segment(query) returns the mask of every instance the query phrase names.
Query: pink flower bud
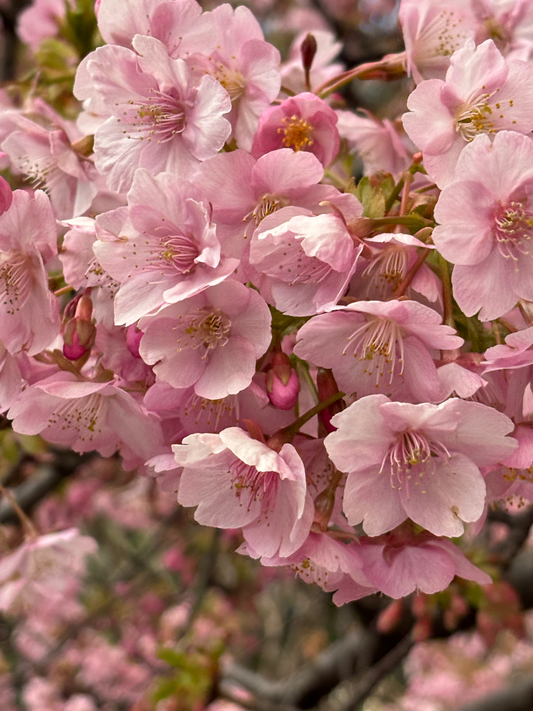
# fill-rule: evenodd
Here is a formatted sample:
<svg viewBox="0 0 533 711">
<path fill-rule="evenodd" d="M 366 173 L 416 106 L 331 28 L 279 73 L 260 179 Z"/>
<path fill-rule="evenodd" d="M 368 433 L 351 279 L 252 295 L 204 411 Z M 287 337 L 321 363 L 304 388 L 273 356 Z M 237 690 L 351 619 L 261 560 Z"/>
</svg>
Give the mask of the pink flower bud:
<svg viewBox="0 0 533 711">
<path fill-rule="evenodd" d="M 377 621 L 377 631 L 382 634 L 389 634 L 397 628 L 402 619 L 404 611 L 403 610 L 403 600 L 393 600 L 380 614 Z"/>
<path fill-rule="evenodd" d="M 302 42 L 300 49 L 302 60 L 303 67 L 306 72 L 310 71 L 313 61 L 317 51 L 317 41 L 313 34 L 308 33 Z"/>
<path fill-rule="evenodd" d="M 63 354 L 67 359 L 75 361 L 88 354 L 94 344 L 96 335 L 96 328 L 92 320 L 92 302 L 89 295 L 85 294 L 77 301 L 75 316 L 68 321 L 65 326 L 63 332 L 63 337 L 64 343 L 63 350 Z"/>
<path fill-rule="evenodd" d="M 135 324 L 131 324 L 128 328 L 126 334 L 126 341 L 128 349 L 132 355 L 138 358 L 140 357 L 139 348 L 140 342 L 143 335 L 143 332 L 137 328 Z"/>
<path fill-rule="evenodd" d="M 297 401 L 300 388 L 300 383 L 297 374 L 292 368 L 289 357 L 284 352 L 275 352 L 272 359 L 272 366 L 267 373 L 266 386 L 268 395 L 271 402 L 275 407 L 284 410 L 289 410 L 293 408 Z"/>
<path fill-rule="evenodd" d="M 4 178 L 0 177 L 0 215 L 7 211 L 10 206 L 12 202 L 13 196 L 12 190 L 9 184 Z"/>
</svg>

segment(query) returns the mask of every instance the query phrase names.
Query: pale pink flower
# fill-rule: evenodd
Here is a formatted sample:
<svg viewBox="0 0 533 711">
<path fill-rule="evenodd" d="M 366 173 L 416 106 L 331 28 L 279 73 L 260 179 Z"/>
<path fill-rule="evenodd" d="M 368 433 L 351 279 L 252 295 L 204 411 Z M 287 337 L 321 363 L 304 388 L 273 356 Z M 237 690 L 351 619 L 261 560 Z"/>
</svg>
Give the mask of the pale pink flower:
<svg viewBox="0 0 533 711">
<path fill-rule="evenodd" d="M 350 582 L 360 588 L 361 596 L 370 595 L 379 590 L 366 577 L 363 568 L 363 560 L 360 554 L 361 549 L 357 542 L 346 544 L 325 533 L 310 532 L 303 546 L 290 556 L 286 557 L 277 556 L 269 558 L 265 557 L 261 558 L 261 563 L 267 567 L 276 566 L 289 566 L 305 583 L 316 584 L 328 593 L 342 588 L 347 577 L 351 579 Z M 255 557 L 249 545 L 245 545 L 245 550 L 251 557 Z"/>
<path fill-rule="evenodd" d="M 411 235 L 400 233 L 384 233 L 371 238 L 365 239 L 365 244 L 372 247 L 373 257 L 366 259 L 360 258 L 349 288 L 348 295 L 359 300 L 366 299 L 379 299 L 384 301 L 391 297 L 399 287 L 418 258 L 419 254 L 416 248 L 425 249 L 434 249 L 434 245 L 428 245 Z M 407 292 L 407 296 L 412 292 L 423 295 L 429 302 L 442 302 L 442 283 L 435 273 L 424 263 L 413 277 Z"/>
<path fill-rule="evenodd" d="M 533 7 L 528 0 L 472 0 L 472 5 L 478 24 L 476 39 L 478 43 L 486 39 L 493 38 L 503 54 L 527 61 L 531 59 L 533 51 Z"/>
<path fill-rule="evenodd" d="M 353 274 L 363 245 L 355 243 L 342 216 L 336 212 L 318 215 L 301 208 L 285 207 L 264 219 L 254 233 L 250 246 L 250 264 L 260 275 L 258 279 L 253 279 L 264 298 L 282 312 L 294 316 L 305 316 L 332 309 L 344 293 Z M 352 218 L 361 213 L 361 205 L 353 196 L 348 194 L 343 197 L 355 199 L 346 202 Z"/>
<path fill-rule="evenodd" d="M 325 446 L 332 460 L 339 470 L 348 473 L 344 497 L 344 510 L 351 525 L 362 523 L 367 535 L 377 536 L 396 527 L 408 517 L 436 535 L 453 537 L 463 534 L 463 522 L 477 521 L 483 513 L 486 489 L 479 467 L 498 463 L 516 448 L 516 441 L 506 436 L 515 427 L 510 419 L 493 409 L 478 403 L 452 399 L 438 405 L 391 402 L 385 395 L 372 395 L 363 398 L 332 418 L 332 424 L 339 429 L 325 438 Z"/>
<path fill-rule="evenodd" d="M 63 531 L 29 539 L 15 551 L 3 557 L 0 563 L 0 610 L 16 614 L 39 602 L 39 598 L 55 598 L 59 603 L 72 580 L 81 578 L 85 571 L 85 556 L 97 551 L 97 542 L 92 538 L 80 535 L 78 529 L 73 528 Z"/>
<path fill-rule="evenodd" d="M 217 434 L 197 434 L 186 437 L 181 445 L 172 445 L 177 463 L 183 467 L 177 501 L 185 506 L 198 506 L 194 517 L 200 524 L 223 528 L 242 528 L 245 539 L 258 556 L 289 556 L 302 545 L 309 532 L 313 516 L 313 506 L 309 495 L 306 491 L 305 472 L 303 464 L 292 444 L 284 444 L 279 454 L 238 428 L 228 428 Z"/>
<path fill-rule="evenodd" d="M 324 168 L 315 156 L 305 151 L 295 152 L 287 147 L 268 153 L 256 160 L 248 153 L 240 149 L 227 153 L 222 153 L 210 159 L 201 165 L 193 180 L 213 208 L 212 220 L 217 224 L 217 234 L 231 256 L 242 257 L 245 241 L 267 216 L 289 205 L 297 205 L 315 212 L 321 210 L 320 203 L 333 200 L 340 195 L 335 187 L 319 184 L 324 174 Z"/>
<path fill-rule="evenodd" d="M 215 433 L 232 426 L 237 426 L 247 419 L 256 421 L 263 432 L 271 434 L 295 421 L 293 412 L 282 412 L 271 405 L 265 388 L 265 373 L 256 373 L 253 377 L 252 383 L 238 393 L 217 399 L 207 399 L 196 394 L 194 386 L 178 389 L 163 381 L 158 382 L 149 388 L 144 398 L 144 404 L 148 411 L 157 414 L 161 419 L 165 431 L 173 433 L 167 436 L 167 441 L 177 442 L 185 436 L 195 433 Z"/>
<path fill-rule="evenodd" d="M 56 37 L 59 32 L 59 28 L 61 24 L 65 19 L 67 8 L 73 8 L 74 3 L 73 0 L 33 0 L 32 4 L 23 10 L 18 17 L 17 26 L 17 33 L 22 41 L 30 47 L 34 53 L 37 51 L 42 41 L 46 39 Z"/>
<path fill-rule="evenodd" d="M 533 300 L 532 260 L 531 243 L 533 216 L 531 209 L 533 168 L 533 144 L 529 137 L 506 131 L 498 133 L 492 142 L 488 136 L 480 136 L 464 149 L 457 166 L 457 180 L 443 190 L 435 209 L 436 220 L 440 223 L 433 233 L 434 243 L 443 257 L 455 265 L 452 276 L 453 292 L 458 305 L 468 317 L 481 310 L 479 316 L 482 321 L 498 318 L 513 308 L 520 299 Z"/>
<path fill-rule="evenodd" d="M 166 308 L 154 316 L 144 318 L 139 325 L 144 334 L 140 344 L 140 355 L 146 363 L 153 364 L 157 378 L 177 388 L 193 386 L 196 394 L 204 398 L 217 399 L 238 393 L 249 385 L 255 372 L 257 359 L 264 354 L 271 340 L 271 317 L 267 305 L 257 292 L 237 282 L 230 280 L 206 290 L 195 296 Z"/>
<path fill-rule="evenodd" d="M 429 175 L 441 189 L 454 179 L 457 162 L 464 148 L 478 135 L 492 136 L 505 129 L 527 134 L 533 130 L 533 67 L 521 61 L 504 58 L 492 40 L 488 40 L 476 47 L 472 40 L 453 55 L 445 80 L 434 79 L 421 83 L 409 97 L 407 104 L 410 112 L 403 115 L 404 127 L 410 138 L 424 154 L 424 165 Z M 457 169 L 457 177 L 462 178 L 461 170 Z"/>
<path fill-rule="evenodd" d="M 485 476 L 489 501 L 502 500 L 509 502 L 517 502 L 520 507 L 524 501 L 533 501 L 533 432 L 527 423 L 518 425 L 512 435 L 518 443 L 517 449 L 503 461 L 503 466 L 492 468 Z"/>
<path fill-rule="evenodd" d="M 215 49 L 211 51 L 202 49 L 200 53 L 191 55 L 187 62 L 194 74 L 207 73 L 216 79 L 226 91 L 231 101 L 231 111 L 227 117 L 232 126 L 232 134 L 239 148 L 250 150 L 260 117 L 278 95 L 281 83 L 280 72 L 280 56 L 278 50 L 272 45 L 265 41 L 260 25 L 248 8 L 243 5 L 233 9 L 230 4 L 224 3 L 213 10 L 209 15 L 215 26 L 217 40 Z"/>
<path fill-rule="evenodd" d="M 0 121 L 2 132 L 5 136 L 1 144 L 2 150 L 9 158 L 13 166 L 27 176 L 35 187 L 40 187 L 47 190 L 56 215 L 60 220 L 83 214 L 90 206 L 98 191 L 105 183 L 90 159 L 75 149 L 83 144 L 76 144 L 85 137 L 74 124 L 62 118 L 41 100 L 35 100 L 31 107 L 32 111 L 21 113 L 17 111 L 7 111 L 2 114 Z"/>
<path fill-rule="evenodd" d="M 148 35 L 160 40 L 166 47 L 170 56 L 174 58 L 186 56 L 192 52 L 197 51 L 208 53 L 214 49 L 217 43 L 216 28 L 208 12 L 203 14 L 200 5 L 194 0 L 181 0 L 173 2 L 166 0 L 142 0 L 133 3 L 129 0 L 101 0 L 97 16 L 100 33 L 107 44 L 120 45 L 130 48 L 135 35 Z"/>
<path fill-rule="evenodd" d="M 157 421 L 146 412 L 130 394 L 121 389 L 113 382 L 94 382 L 82 379 L 69 372 L 61 371 L 26 388 L 11 406 L 8 416 L 13 420 L 13 429 L 22 434 L 40 434 L 48 441 L 68 447 L 78 452 L 86 452 L 96 450 L 106 458 L 119 450 L 128 461 L 125 466 L 141 464 L 161 448 L 161 433 Z"/>
<path fill-rule="evenodd" d="M 121 284 L 115 299 L 115 321 L 117 325 L 130 325 L 143 316 L 160 308 L 166 304 L 178 302 L 198 294 L 211 285 L 218 284 L 229 276 L 238 264 L 237 260 L 225 258 L 221 253 L 221 247 L 211 218 L 209 206 L 201 199 L 199 190 L 167 173 L 154 177 L 148 171 L 139 169 L 128 196 L 129 208 L 121 208 L 97 217 L 97 229 L 99 240 L 92 245 L 98 262 L 112 278 Z"/>
<path fill-rule="evenodd" d="M 361 116 L 350 111 L 342 111 L 337 111 L 338 121 L 337 126 L 340 136 L 348 141 L 351 152 L 357 152 L 363 163 L 365 175 L 369 175 L 382 171 L 390 173 L 394 176 L 398 176 L 410 166 L 414 146 L 407 145 L 410 141 L 402 139 L 394 124 L 387 119 L 381 120 L 366 112 L 366 116 Z"/>
<path fill-rule="evenodd" d="M 437 400 L 440 392 L 440 384 L 431 351 L 435 349 L 452 349 L 460 347 L 463 342 L 449 326 L 442 325 L 441 316 L 434 310 L 417 302 L 392 300 L 385 302 L 372 301 L 352 303 L 345 307 L 338 307 L 326 314 L 315 316 L 299 330 L 297 343 L 293 351 L 297 356 L 325 368 L 331 368 L 340 389 L 348 394 L 356 393 L 358 398 L 377 392 L 384 392 L 397 399 L 401 397 L 414 401 Z"/>
<path fill-rule="evenodd" d="M 284 100 L 279 105 L 268 108 L 262 115 L 252 144 L 252 155 L 257 158 L 271 151 L 285 147 L 297 151 L 313 152 L 325 167 L 329 166 L 336 157 L 339 149 L 339 134 L 337 128 L 337 115 L 325 101 L 310 93 L 302 93 Z"/>
<path fill-rule="evenodd" d="M 231 131 L 231 125 L 223 116 L 232 109 L 229 94 L 213 77 L 206 75 L 195 81 L 183 59 L 170 59 L 164 45 L 156 38 L 138 35 L 133 40 L 134 51 L 123 47 L 111 45 L 101 47 L 86 57 L 77 75 L 74 92 L 77 98 L 88 101 L 87 110 L 95 112 L 106 120 L 96 129 L 94 150 L 96 166 L 106 178 L 110 189 L 125 191 L 132 185 L 135 169 L 145 167 L 154 175 L 167 170 L 186 178 L 200 162 L 214 155 L 222 148 Z"/>
<path fill-rule="evenodd" d="M 34 193 L 18 190 L 13 193 L 13 201 L 9 209 L 0 216 L 0 339 L 11 354 L 24 349 L 31 355 L 39 353 L 51 343 L 59 332 L 59 316 L 58 299 L 48 290 L 48 277 L 44 264 L 57 255 L 57 227 L 48 197 L 41 190 Z"/>
<path fill-rule="evenodd" d="M 455 544 L 446 539 L 438 538 L 426 532 L 415 534 L 407 530 L 401 529 L 374 539 L 360 538 L 360 556 L 363 562 L 363 571 L 372 585 L 385 594 L 396 599 L 405 597 L 416 590 L 426 594 L 433 594 L 447 588 L 456 575 L 476 582 L 482 586 L 492 582 L 490 576 L 472 564 Z"/>
<path fill-rule="evenodd" d="M 419 84 L 423 79 L 443 78 L 449 65 L 450 57 L 475 35 L 477 23 L 469 2 L 460 0 L 401 0 L 399 16 L 405 43 L 407 70 Z"/>
</svg>

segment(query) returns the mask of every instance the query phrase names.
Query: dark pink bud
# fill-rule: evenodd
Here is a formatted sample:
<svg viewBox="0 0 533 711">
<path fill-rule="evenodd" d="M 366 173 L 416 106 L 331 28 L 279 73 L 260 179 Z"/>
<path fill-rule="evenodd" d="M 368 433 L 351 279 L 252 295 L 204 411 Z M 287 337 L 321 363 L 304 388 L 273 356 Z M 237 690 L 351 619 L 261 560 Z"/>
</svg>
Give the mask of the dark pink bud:
<svg viewBox="0 0 533 711">
<path fill-rule="evenodd" d="M 11 205 L 13 197 L 12 189 L 9 184 L 4 178 L 0 177 L 0 214 L 6 212 Z"/>
<path fill-rule="evenodd" d="M 128 328 L 126 334 L 126 341 L 128 349 L 132 355 L 136 357 L 140 357 L 139 348 L 141 339 L 143 335 L 143 332 L 137 328 L 135 324 L 131 324 Z"/>
<path fill-rule="evenodd" d="M 319 401 L 324 402 L 340 391 L 331 370 L 327 370 L 319 368 L 317 376 L 317 385 Z M 345 408 L 340 400 L 320 412 L 318 416 L 320 421 L 327 433 L 335 432 L 336 428 L 331 425 L 331 418 L 336 414 Z"/>
<path fill-rule="evenodd" d="M 305 38 L 302 42 L 300 49 L 302 60 L 303 67 L 307 75 L 310 70 L 317 50 L 317 43 L 316 39 L 312 33 L 308 33 Z"/>
</svg>

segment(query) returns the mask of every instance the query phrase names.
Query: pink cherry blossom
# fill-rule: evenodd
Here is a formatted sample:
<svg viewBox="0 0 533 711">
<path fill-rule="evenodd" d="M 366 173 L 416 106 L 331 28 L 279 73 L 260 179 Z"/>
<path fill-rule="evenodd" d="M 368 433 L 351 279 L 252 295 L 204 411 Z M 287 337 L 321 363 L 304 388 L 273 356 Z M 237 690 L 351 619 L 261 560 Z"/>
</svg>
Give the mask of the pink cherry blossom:
<svg viewBox="0 0 533 711">
<path fill-rule="evenodd" d="M 39 0 L 33 0 L 30 6 L 25 8 L 18 17 L 17 28 L 17 32 L 22 42 L 28 44 L 34 53 L 38 50 L 40 45 L 43 40 L 57 36 L 60 23 L 64 21 L 66 13 L 68 7 L 72 8 L 74 4 L 73 0 Z"/>
<path fill-rule="evenodd" d="M 340 136 L 348 141 L 351 151 L 358 153 L 363 163 L 365 175 L 369 175 L 382 171 L 388 172 L 397 177 L 410 166 L 414 147 L 410 143 L 404 136 L 403 140 L 394 124 L 387 119 L 380 120 L 367 112 L 366 117 L 347 111 L 337 111 L 338 119 L 338 129 Z"/>
<path fill-rule="evenodd" d="M 105 457 L 110 456 L 120 449 L 126 461 L 125 467 L 133 468 L 144 462 L 161 448 L 161 433 L 157 421 L 149 416 L 131 395 L 118 387 L 115 383 L 84 380 L 70 372 L 61 371 L 26 388 L 11 406 L 7 417 L 13 420 L 13 429 L 22 434 L 41 434 L 44 439 L 80 452 L 96 450 Z M 139 437 L 140 430 L 144 435 Z"/>
<path fill-rule="evenodd" d="M 254 233 L 250 247 L 250 264 L 262 276 L 255 282 L 266 300 L 281 311 L 293 316 L 305 316 L 332 309 L 344 293 L 356 267 L 357 260 L 363 248 L 362 244 L 355 244 L 344 219 L 337 213 L 317 215 L 300 208 L 285 207 L 264 219 Z M 360 205 L 354 197 L 353 203 L 347 203 L 354 216 L 360 211 Z"/>
<path fill-rule="evenodd" d="M 39 599 L 54 597 L 59 603 L 71 580 L 81 577 L 85 571 L 85 557 L 97 550 L 96 540 L 87 536 L 82 536 L 77 529 L 73 528 L 64 531 L 29 539 L 15 551 L 3 557 L 0 563 L 0 610 L 16 614 L 28 606 L 38 603 Z"/>
<path fill-rule="evenodd" d="M 93 246 L 98 262 L 112 278 L 121 284 L 115 299 L 115 321 L 117 325 L 130 325 L 143 316 L 160 308 L 166 304 L 177 302 L 197 294 L 209 286 L 219 283 L 228 277 L 238 265 L 237 259 L 228 259 L 221 255 L 221 247 L 209 211 L 209 206 L 202 201 L 198 191 L 185 181 L 177 181 L 172 174 L 167 173 L 154 177 L 146 170 L 138 169 L 128 197 L 129 208 L 121 208 L 97 217 L 98 240 Z"/>
<path fill-rule="evenodd" d="M 424 153 L 424 165 L 429 175 L 441 189 L 453 180 L 458 159 L 465 147 L 478 135 L 492 136 L 505 129 L 527 134 L 533 131 L 533 67 L 522 61 L 505 59 L 491 39 L 477 46 L 471 41 L 453 55 L 445 80 L 434 79 L 421 83 L 410 96 L 407 105 L 411 112 L 403 115 L 404 127 L 410 138 Z M 461 177 L 461 171 L 457 168 L 457 177 Z"/>
<path fill-rule="evenodd" d="M 141 167 L 148 168 L 153 175 L 169 170 L 186 178 L 200 162 L 216 154 L 230 135 L 231 126 L 223 116 L 231 110 L 230 96 L 213 77 L 206 75 L 195 81 L 183 59 L 170 59 L 163 44 L 155 38 L 137 35 L 133 41 L 135 52 L 123 47 L 109 45 L 98 49 L 86 57 L 75 82 L 75 95 L 82 100 L 89 100 L 88 111 L 95 110 L 104 120 L 95 132 L 95 165 L 106 178 L 110 188 L 121 191 L 126 190 L 131 186 L 136 168 Z"/>
<path fill-rule="evenodd" d="M 469 2 L 458 0 L 401 0 L 399 16 L 405 43 L 407 69 L 418 84 L 424 79 L 438 78 L 442 79 L 449 65 L 450 57 L 465 44 L 467 40 L 474 37 L 477 26 L 477 22 Z"/>
<path fill-rule="evenodd" d="M 265 40 L 260 25 L 247 7 L 239 6 L 234 9 L 227 3 L 218 6 L 210 13 L 210 17 L 216 28 L 216 48 L 212 51 L 201 50 L 202 53 L 194 54 L 189 58 L 188 63 L 194 73 L 200 75 L 205 72 L 215 78 L 227 92 L 231 101 L 232 108 L 228 118 L 231 123 L 234 137 L 239 148 L 250 150 L 260 116 L 277 97 L 280 89 L 281 81 L 279 68 L 280 58 L 278 50 Z"/>
<path fill-rule="evenodd" d="M 11 354 L 23 349 L 32 355 L 40 352 L 52 342 L 59 332 L 59 312 L 57 298 L 48 290 L 48 277 L 44 264 L 53 258 L 57 252 L 57 229 L 49 199 L 42 190 L 34 193 L 18 190 L 13 193 L 13 201 L 9 209 L 0 216 L 0 339 Z"/>
<path fill-rule="evenodd" d="M 410 270 L 414 265 L 419 255 L 416 248 L 433 250 L 435 246 L 426 244 L 413 235 L 399 233 L 384 233 L 365 240 L 365 244 L 372 247 L 373 256 L 367 259 L 361 258 L 358 262 L 357 268 L 349 288 L 348 295 L 358 299 L 368 299 L 372 300 L 378 298 L 385 300 L 392 297 L 400 286 Z M 442 283 L 432 270 L 424 263 L 414 276 L 407 291 L 408 296 L 413 292 L 423 295 L 430 302 L 442 302 Z"/>
<path fill-rule="evenodd" d="M 169 306 L 154 316 L 141 319 L 140 327 L 144 334 L 140 344 L 140 355 L 146 363 L 153 364 L 156 377 L 177 388 L 193 386 L 196 394 L 202 398 L 217 399 L 238 393 L 249 385 L 255 372 L 257 359 L 264 354 L 271 340 L 270 322 L 271 318 L 267 305 L 256 291 L 234 281 L 226 281 L 182 302 Z"/>
<path fill-rule="evenodd" d="M 359 400 L 332 418 L 332 424 L 339 429 L 325 438 L 325 446 L 333 462 L 340 470 L 348 473 L 344 497 L 344 510 L 350 524 L 355 525 L 362 522 L 366 534 L 376 536 L 395 528 L 408 517 L 436 535 L 457 536 L 463 532 L 463 522 L 477 521 L 483 513 L 486 489 L 479 467 L 496 463 L 508 456 L 516 447 L 516 441 L 506 435 L 515 427 L 510 419 L 493 409 L 477 403 L 453 399 L 438 405 L 391 402 L 385 395 L 370 395 Z"/>
<path fill-rule="evenodd" d="M 204 13 L 196 0 L 179 0 L 179 2 L 170 2 L 166 0 L 143 0 L 133 3 L 128 0 L 101 0 L 98 10 L 98 27 L 106 43 L 130 48 L 134 35 L 148 35 L 160 40 L 167 48 L 169 55 L 174 58 L 186 56 L 195 51 L 211 52 L 217 44 L 216 26 L 208 13 Z"/>
<path fill-rule="evenodd" d="M 437 400 L 440 392 L 440 384 L 430 349 L 452 349 L 460 347 L 463 342 L 450 327 L 442 325 L 440 315 L 435 311 L 417 302 L 392 300 L 387 302 L 372 301 L 352 303 L 345 307 L 338 307 L 329 313 L 314 317 L 299 330 L 297 343 L 294 349 L 296 355 L 319 366 L 332 369 L 339 388 L 348 394 L 355 393 L 360 397 L 381 391 L 397 398 L 400 394 L 416 401 Z"/>
<path fill-rule="evenodd" d="M 341 194 L 332 186 L 319 184 L 324 174 L 324 168 L 315 156 L 305 151 L 295 152 L 287 147 L 262 155 L 257 161 L 245 151 L 239 149 L 228 153 L 222 153 L 210 159 L 200 166 L 193 180 L 213 208 L 212 218 L 217 225 L 217 234 L 223 242 L 229 256 L 242 257 L 246 240 L 267 216 L 286 206 L 295 205 L 314 211 L 320 211 L 319 203 L 333 200 Z"/>
<path fill-rule="evenodd" d="M 382 535 L 375 539 L 361 538 L 360 555 L 363 561 L 363 570 L 369 581 L 385 594 L 396 599 L 406 596 L 416 590 L 430 595 L 447 588 L 456 575 L 476 582 L 481 585 L 491 584 L 491 577 L 469 562 L 460 549 L 449 540 L 436 537 L 426 532 L 415 535 L 407 530 L 400 529 L 389 534 Z"/>
<path fill-rule="evenodd" d="M 498 318 L 514 307 L 520 299 L 533 300 L 532 262 L 533 256 L 530 249 L 533 214 L 530 209 L 533 168 L 533 145 L 529 137 L 506 131 L 497 134 L 493 142 L 486 136 L 479 136 L 465 148 L 457 166 L 457 181 L 443 190 L 435 209 L 435 216 L 440 225 L 433 231 L 433 239 L 438 250 L 447 260 L 455 264 L 452 279 L 454 297 L 465 315 L 471 316 L 479 311 L 481 320 Z"/>
<path fill-rule="evenodd" d="M 336 157 L 339 149 L 339 134 L 336 127 L 337 115 L 323 100 L 310 93 L 303 93 L 282 101 L 279 105 L 269 108 L 262 114 L 252 147 L 252 155 L 257 158 L 273 150 L 285 147 L 297 151 L 307 151 L 313 153 L 325 167 L 329 166 Z"/>
<path fill-rule="evenodd" d="M 197 434 L 186 437 L 181 445 L 172 445 L 177 463 L 183 467 L 177 500 L 184 506 L 198 506 L 194 518 L 201 524 L 224 528 L 243 528 L 243 535 L 257 556 L 289 556 L 303 544 L 309 532 L 312 521 L 313 509 L 310 498 L 306 491 L 304 464 L 291 444 L 284 444 L 279 454 L 238 428 L 228 428 L 217 434 Z"/>
</svg>

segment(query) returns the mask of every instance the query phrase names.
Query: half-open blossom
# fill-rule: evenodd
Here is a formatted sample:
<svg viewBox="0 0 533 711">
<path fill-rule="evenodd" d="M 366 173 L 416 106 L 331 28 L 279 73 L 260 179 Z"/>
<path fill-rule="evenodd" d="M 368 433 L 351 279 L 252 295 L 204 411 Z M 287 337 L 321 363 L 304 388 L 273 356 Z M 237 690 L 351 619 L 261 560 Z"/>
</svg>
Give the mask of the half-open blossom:
<svg viewBox="0 0 533 711">
<path fill-rule="evenodd" d="M 397 398 L 401 393 L 404 398 L 416 401 L 437 400 L 440 392 L 440 384 L 431 353 L 431 349 L 452 349 L 460 347 L 463 342 L 449 326 L 442 325 L 440 315 L 432 309 L 417 302 L 392 300 L 386 302 L 372 301 L 352 303 L 342 308 L 338 307 L 330 312 L 316 316 L 300 329 L 294 351 L 297 356 L 325 368 L 331 368 L 340 389 L 348 394 L 357 393 L 357 397 L 383 391 Z"/>
<path fill-rule="evenodd" d="M 256 283 L 265 299 L 281 311 L 293 316 L 305 316 L 328 310 L 334 307 L 345 291 L 356 266 L 358 257 L 363 248 L 362 244 L 355 244 L 343 218 L 337 213 L 314 215 L 309 211 L 300 208 L 286 207 L 264 219 L 254 234 L 250 247 L 250 264 L 262 275 Z M 354 199 L 353 211 L 357 212 L 360 206 Z"/>
<path fill-rule="evenodd" d="M 370 395 L 359 400 L 332 418 L 332 424 L 339 429 L 325 438 L 326 449 L 337 468 L 348 473 L 344 496 L 344 510 L 351 525 L 362 523 L 367 535 L 376 536 L 393 529 L 408 517 L 434 534 L 452 537 L 462 535 L 464 522 L 477 521 L 483 513 L 486 489 L 479 467 L 494 464 L 509 456 L 516 447 L 516 441 L 507 436 L 514 428 L 512 421 L 492 408 L 473 402 L 451 399 L 439 405 L 391 402 L 385 395 Z"/>
<path fill-rule="evenodd" d="M 339 135 L 336 126 L 338 120 L 335 111 L 324 101 L 313 94 L 306 92 L 282 101 L 279 105 L 268 108 L 261 116 L 252 147 L 252 153 L 256 158 L 273 150 L 285 147 L 297 151 L 305 151 L 313 153 L 325 167 L 329 166 L 337 155 L 339 148 Z"/>
<path fill-rule="evenodd" d="M 249 385 L 255 372 L 257 359 L 264 354 L 271 340 L 271 317 L 267 305 L 257 292 L 235 281 L 230 280 L 206 290 L 186 300 L 167 307 L 154 316 L 141 320 L 140 327 L 144 334 L 141 340 L 139 351 L 145 363 L 153 364 L 157 378 L 177 388 L 194 387 L 196 394 L 204 398 L 217 399 L 238 393 Z"/>
<path fill-rule="evenodd" d="M 533 67 L 523 61 L 504 58 L 492 40 L 488 40 L 476 47 L 472 40 L 453 55 L 445 80 L 434 79 L 421 83 L 410 96 L 407 105 L 411 112 L 403 115 L 404 127 L 410 138 L 424 153 L 424 165 L 429 175 L 441 189 L 454 179 L 457 162 L 462 151 L 476 136 L 485 135 L 492 137 L 500 131 L 507 129 L 528 135 L 533 129 Z M 462 177 L 461 171 L 457 169 L 457 178 Z"/>
<path fill-rule="evenodd" d="M 225 252 L 231 256 L 242 257 L 246 242 L 264 218 L 289 205 L 296 205 L 317 212 L 321 202 L 335 200 L 340 194 L 334 186 L 320 184 L 325 169 L 315 156 L 305 151 L 295 152 L 289 148 L 282 148 L 268 153 L 255 160 L 249 153 L 239 149 L 228 153 L 222 153 L 210 159 L 200 166 L 193 180 L 213 209 L 212 217 L 217 226 L 217 235 L 224 244 Z"/>
<path fill-rule="evenodd" d="M 436 220 L 440 223 L 433 233 L 433 240 L 440 253 L 455 266 L 452 274 L 453 294 L 460 308 L 468 317 L 480 311 L 481 320 L 495 319 L 510 311 L 520 299 L 533 300 L 533 253 L 531 249 L 531 239 L 533 235 L 533 212 L 531 208 L 533 197 L 533 144 L 529 137 L 513 132 L 505 131 L 497 134 L 493 141 L 486 135 L 479 136 L 464 149 L 457 165 L 457 180 L 443 190 L 435 209 Z"/>
<path fill-rule="evenodd" d="M 279 454 L 238 428 L 228 428 L 217 434 L 194 434 L 186 437 L 181 445 L 172 445 L 177 463 L 183 467 L 177 500 L 184 506 L 198 506 L 194 517 L 200 524 L 223 528 L 243 528 L 244 537 L 258 556 L 289 556 L 303 544 L 309 532 L 313 515 L 313 508 L 310 497 L 306 491 L 305 472 L 303 464 L 292 444 L 284 444 Z"/>
<path fill-rule="evenodd" d="M 171 59 L 162 43 L 155 38 L 137 35 L 132 42 L 135 52 L 127 48 L 111 45 L 101 47 L 86 57 L 76 79 L 75 94 L 80 100 L 88 100 L 87 109 L 96 112 L 104 120 L 96 131 L 94 148 L 96 167 L 106 177 L 109 188 L 121 191 L 127 190 L 132 184 L 135 170 L 139 167 L 148 168 L 153 175 L 168 170 L 186 177 L 198 163 L 217 153 L 230 135 L 231 126 L 223 116 L 231 110 L 230 96 L 212 76 L 204 75 L 197 81 L 192 79 L 190 71 L 182 59 Z"/>
</svg>

